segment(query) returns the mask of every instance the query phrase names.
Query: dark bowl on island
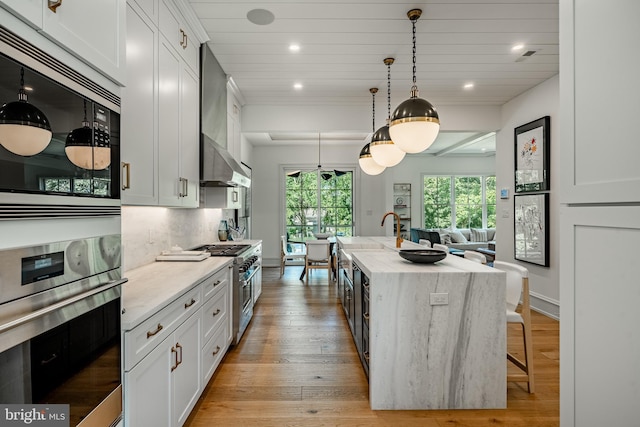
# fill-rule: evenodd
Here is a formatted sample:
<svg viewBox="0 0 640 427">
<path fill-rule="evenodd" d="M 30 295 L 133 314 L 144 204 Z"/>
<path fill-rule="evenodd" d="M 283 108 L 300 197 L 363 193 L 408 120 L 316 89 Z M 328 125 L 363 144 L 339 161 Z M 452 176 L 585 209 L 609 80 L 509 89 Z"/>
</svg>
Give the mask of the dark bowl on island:
<svg viewBox="0 0 640 427">
<path fill-rule="evenodd" d="M 399 255 L 403 258 L 409 261 L 416 263 L 420 263 L 429 264 L 434 263 L 446 258 L 447 254 L 446 252 L 438 249 L 424 248 L 426 249 L 403 249 L 399 251 Z"/>
</svg>

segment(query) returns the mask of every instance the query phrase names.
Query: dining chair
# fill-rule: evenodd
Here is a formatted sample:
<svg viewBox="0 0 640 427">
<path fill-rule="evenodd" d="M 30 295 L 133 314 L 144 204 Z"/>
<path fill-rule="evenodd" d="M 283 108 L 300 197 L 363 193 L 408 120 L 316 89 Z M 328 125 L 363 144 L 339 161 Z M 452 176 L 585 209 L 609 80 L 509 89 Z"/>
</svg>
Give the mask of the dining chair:
<svg viewBox="0 0 640 427">
<path fill-rule="evenodd" d="M 448 254 L 449 254 L 449 247 L 443 244 L 437 243 L 433 243 L 432 248 L 434 249 L 438 249 L 444 251 Z"/>
<path fill-rule="evenodd" d="M 299 243 L 288 242 L 286 236 L 280 236 L 281 244 L 281 262 L 280 277 L 284 274 L 285 267 L 290 262 L 304 262 L 306 257 L 306 245 Z"/>
<path fill-rule="evenodd" d="M 527 382 L 528 389 L 529 393 L 534 393 L 534 381 L 533 354 L 531 324 L 528 271 L 525 267 L 515 264 L 496 260 L 494 263 L 494 268 L 505 271 L 507 276 L 506 299 L 506 303 L 507 323 L 519 323 L 522 329 L 524 353 L 524 361 L 517 358 L 514 354 L 507 352 L 507 359 L 525 373 L 507 375 L 507 381 L 516 382 Z M 515 312 L 520 300 L 522 300 L 520 312 Z"/>
<path fill-rule="evenodd" d="M 486 257 L 482 254 L 478 252 L 470 250 L 465 250 L 464 253 L 464 258 L 469 259 L 469 260 L 483 264 L 487 263 Z"/>
<path fill-rule="evenodd" d="M 330 247 L 330 242 L 327 240 L 310 240 L 306 242 L 306 251 L 305 266 L 306 272 L 305 281 L 308 285 L 308 280 L 312 269 L 323 269 L 327 271 L 328 282 L 332 282 L 332 269 Z"/>
</svg>

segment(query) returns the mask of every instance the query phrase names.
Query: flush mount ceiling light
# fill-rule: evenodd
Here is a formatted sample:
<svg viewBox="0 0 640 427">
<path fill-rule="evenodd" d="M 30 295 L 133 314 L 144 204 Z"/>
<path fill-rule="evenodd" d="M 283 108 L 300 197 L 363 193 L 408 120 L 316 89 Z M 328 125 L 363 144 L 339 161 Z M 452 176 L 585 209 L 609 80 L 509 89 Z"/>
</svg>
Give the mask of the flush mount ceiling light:
<svg viewBox="0 0 640 427">
<path fill-rule="evenodd" d="M 379 164 L 374 160 L 371 154 L 370 148 L 371 144 L 367 143 L 362 149 L 359 155 L 359 163 L 360 167 L 366 174 L 371 175 L 378 175 L 384 171 L 386 167 Z M 375 132 L 375 94 L 379 90 L 376 88 L 371 88 L 370 92 L 372 95 L 372 109 L 373 113 L 372 122 L 372 131 Z"/>
<path fill-rule="evenodd" d="M 90 122 L 87 119 L 86 99 L 84 102 L 84 118 L 82 122 L 82 127 L 72 130 L 67 136 L 65 144 L 65 152 L 70 161 L 75 165 L 81 168 L 89 170 L 102 170 L 108 167 L 111 161 L 111 155 L 109 142 L 101 139 L 97 134 L 94 143 L 94 137 L 93 130 L 90 126 Z"/>
<path fill-rule="evenodd" d="M 253 9 L 248 12 L 246 16 L 248 20 L 254 24 L 259 25 L 268 25 L 272 23 L 275 18 L 274 14 L 270 11 L 265 9 Z"/>
<path fill-rule="evenodd" d="M 416 84 L 416 22 L 420 17 L 423 12 L 419 9 L 412 9 L 407 14 L 412 23 L 413 31 L 413 85 L 411 89 L 411 97 L 399 105 L 394 112 L 391 118 L 389 131 L 392 139 L 399 148 L 407 153 L 418 153 L 427 149 L 434 141 L 438 134 L 440 125 L 438 114 L 434 106 L 428 101 L 418 97 L 418 90 Z"/>
<path fill-rule="evenodd" d="M 388 114 L 386 124 L 375 132 L 372 137 L 370 145 L 370 152 L 375 162 L 382 166 L 391 167 L 400 163 L 404 158 L 406 153 L 395 145 L 389 134 L 389 125 L 391 113 L 390 98 L 391 94 L 390 77 L 390 68 L 394 61 L 394 58 L 385 58 L 383 62 L 387 65 L 388 71 L 387 78 L 388 82 L 387 87 L 387 100 Z"/>
<path fill-rule="evenodd" d="M 22 156 L 33 156 L 43 151 L 48 145 L 51 140 L 52 133 L 50 124 L 43 112 L 28 102 L 27 96 L 24 83 L 24 68 L 21 68 L 20 88 L 18 92 L 18 101 L 9 102 L 0 107 L 0 144 L 13 153 Z"/>
</svg>

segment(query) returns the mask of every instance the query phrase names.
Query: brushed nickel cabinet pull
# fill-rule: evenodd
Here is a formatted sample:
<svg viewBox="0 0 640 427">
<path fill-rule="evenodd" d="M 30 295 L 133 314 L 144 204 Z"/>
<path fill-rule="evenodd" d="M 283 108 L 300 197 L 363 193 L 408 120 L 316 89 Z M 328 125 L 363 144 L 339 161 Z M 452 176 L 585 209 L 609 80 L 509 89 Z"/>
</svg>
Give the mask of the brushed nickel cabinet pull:
<svg viewBox="0 0 640 427">
<path fill-rule="evenodd" d="M 59 357 L 57 355 L 56 353 L 53 353 L 49 359 L 41 360 L 40 365 L 42 366 L 46 365 L 50 363 Z"/>
<path fill-rule="evenodd" d="M 121 176 L 122 186 L 121 185 L 122 190 L 125 190 L 130 188 L 130 167 L 131 167 L 130 163 L 124 162 L 122 162 L 121 167 L 122 171 Z M 123 174 L 126 170 L 126 175 L 123 175 L 122 172 Z"/>
<path fill-rule="evenodd" d="M 62 4 L 62 0 L 48 0 L 48 8 L 55 13 L 56 13 L 56 9 Z"/>
<path fill-rule="evenodd" d="M 221 349 L 220 346 L 217 346 L 215 351 L 213 351 L 212 355 L 215 356 L 219 353 L 220 349 Z"/>
<path fill-rule="evenodd" d="M 369 313 L 365 313 L 364 312 L 363 317 L 365 320 L 369 320 Z"/>
<path fill-rule="evenodd" d="M 368 352 L 364 352 L 364 354 L 363 354 L 366 361 L 369 362 L 370 358 L 369 352 L 367 351 Z"/>
<path fill-rule="evenodd" d="M 188 303 L 185 303 L 184 308 L 186 309 L 190 307 L 194 304 L 195 304 L 196 300 L 192 298 Z"/>
<path fill-rule="evenodd" d="M 217 280 L 213 285 L 214 288 L 220 284 L 221 282 L 222 284 L 221 280 Z"/>
<path fill-rule="evenodd" d="M 215 316 L 219 314 L 221 310 L 218 308 L 214 313 L 213 311 L 213 316 Z"/>
<path fill-rule="evenodd" d="M 148 331 L 147 334 L 147 339 L 159 333 L 163 328 L 163 327 L 159 322 L 155 331 Z"/>
</svg>

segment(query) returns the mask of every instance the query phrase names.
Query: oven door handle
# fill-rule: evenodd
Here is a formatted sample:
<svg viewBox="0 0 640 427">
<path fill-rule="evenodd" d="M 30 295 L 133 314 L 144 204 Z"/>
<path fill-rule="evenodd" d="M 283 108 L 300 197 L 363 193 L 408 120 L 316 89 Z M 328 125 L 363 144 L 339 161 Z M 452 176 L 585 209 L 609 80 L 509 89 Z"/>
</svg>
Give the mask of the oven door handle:
<svg viewBox="0 0 640 427">
<path fill-rule="evenodd" d="M 125 279 L 113 280 L 90 290 L 63 300 L 56 303 L 35 311 L 24 316 L 0 325 L 0 333 L 4 333 L 4 332 L 41 317 L 84 299 L 103 292 L 127 282 L 126 277 Z"/>
</svg>

